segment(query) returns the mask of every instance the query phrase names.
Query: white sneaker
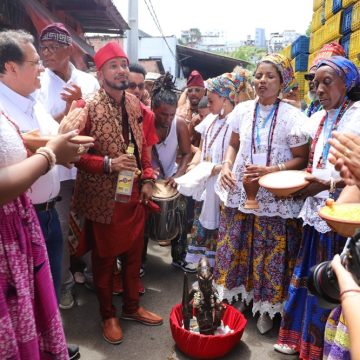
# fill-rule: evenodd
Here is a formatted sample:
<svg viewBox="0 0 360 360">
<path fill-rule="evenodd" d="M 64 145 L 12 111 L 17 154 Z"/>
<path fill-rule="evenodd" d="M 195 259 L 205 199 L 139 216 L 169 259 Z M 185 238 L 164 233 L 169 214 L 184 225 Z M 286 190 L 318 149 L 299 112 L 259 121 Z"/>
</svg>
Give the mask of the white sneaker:
<svg viewBox="0 0 360 360">
<path fill-rule="evenodd" d="M 266 312 L 265 314 L 261 314 L 257 322 L 257 327 L 259 331 L 261 334 L 265 334 L 267 332 L 272 329 L 273 325 L 273 321 Z"/>
<path fill-rule="evenodd" d="M 62 309 L 68 309 L 72 308 L 75 302 L 72 293 L 71 289 L 66 289 L 68 290 L 61 291 L 60 298 L 60 302 L 59 307 Z"/>
<path fill-rule="evenodd" d="M 274 350 L 275 350 L 281 353 L 289 355 L 293 355 L 297 353 L 297 351 L 289 346 L 285 344 L 274 344 Z"/>
</svg>

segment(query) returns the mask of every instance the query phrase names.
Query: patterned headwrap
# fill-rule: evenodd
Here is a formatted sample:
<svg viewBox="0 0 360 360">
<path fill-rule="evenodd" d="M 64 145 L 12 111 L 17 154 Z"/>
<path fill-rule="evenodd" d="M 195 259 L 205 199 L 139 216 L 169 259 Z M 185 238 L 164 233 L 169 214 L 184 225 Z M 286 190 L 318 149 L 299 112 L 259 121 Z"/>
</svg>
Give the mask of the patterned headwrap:
<svg viewBox="0 0 360 360">
<path fill-rule="evenodd" d="M 322 66 L 326 65 L 329 66 L 336 71 L 337 75 L 341 77 L 345 83 L 347 93 L 354 87 L 360 84 L 360 75 L 358 70 L 354 63 L 344 57 L 340 56 L 333 56 L 329 58 L 321 60 L 317 65 L 317 69 Z"/>
<path fill-rule="evenodd" d="M 205 85 L 208 91 L 217 93 L 221 97 L 227 98 L 233 103 L 235 103 L 236 96 L 241 89 L 241 86 L 244 84 L 245 78 L 237 73 L 233 72 L 231 73 L 225 73 L 217 77 L 206 80 Z"/>
<path fill-rule="evenodd" d="M 280 73 L 283 81 L 282 88 L 283 93 L 288 93 L 294 86 L 295 81 L 293 69 L 292 67 L 289 59 L 283 55 L 276 53 L 272 53 L 274 54 L 269 54 L 264 56 L 260 61 L 257 66 L 263 62 L 269 62 L 275 65 L 278 70 Z"/>
<path fill-rule="evenodd" d="M 321 60 L 329 58 L 333 56 L 341 56 L 345 57 L 346 55 L 344 48 L 338 43 L 336 42 L 330 42 L 332 43 L 325 44 L 317 53 L 310 67 L 310 69 L 317 66 L 317 65 Z"/>
<path fill-rule="evenodd" d="M 61 23 L 52 23 L 44 28 L 41 32 L 40 35 L 40 41 L 55 41 L 62 44 L 67 45 L 71 45 L 72 43 L 72 39 L 70 34 L 63 24 Z"/>
</svg>

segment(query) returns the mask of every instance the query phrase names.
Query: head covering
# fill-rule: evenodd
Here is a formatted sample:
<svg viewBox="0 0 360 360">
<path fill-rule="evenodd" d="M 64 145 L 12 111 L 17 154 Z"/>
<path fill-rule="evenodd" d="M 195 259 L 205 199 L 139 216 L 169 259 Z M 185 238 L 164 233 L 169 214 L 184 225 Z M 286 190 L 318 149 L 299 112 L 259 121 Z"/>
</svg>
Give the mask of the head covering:
<svg viewBox="0 0 360 360">
<path fill-rule="evenodd" d="M 204 88 L 204 82 L 203 78 L 200 73 L 196 70 L 193 70 L 190 74 L 187 80 L 187 87 L 200 87 Z"/>
<path fill-rule="evenodd" d="M 211 92 L 215 92 L 220 96 L 228 99 L 233 103 L 235 102 L 236 96 L 240 90 L 242 85 L 244 84 L 244 77 L 237 73 L 233 72 L 231 73 L 226 73 L 221 75 L 217 77 L 206 80 L 205 85 L 207 89 Z"/>
<path fill-rule="evenodd" d="M 325 44 L 317 53 L 310 67 L 310 69 L 317 66 L 316 65 L 323 59 L 327 59 L 333 56 L 340 56 L 345 57 L 346 55 L 344 48 L 338 43 L 336 42 L 330 42 L 332 43 Z"/>
<path fill-rule="evenodd" d="M 354 87 L 360 85 L 360 75 L 358 70 L 354 63 L 346 58 L 341 56 L 333 56 L 329 58 L 321 60 L 317 65 L 317 69 L 322 66 L 326 65 L 329 66 L 336 71 L 337 75 L 341 77 L 345 83 L 347 93 Z"/>
<path fill-rule="evenodd" d="M 44 28 L 41 32 L 40 35 L 40 42 L 43 41 L 55 41 L 59 43 L 67 45 L 71 45 L 72 43 L 72 39 L 70 34 L 68 31 L 65 27 L 63 23 L 52 23 Z"/>
<path fill-rule="evenodd" d="M 125 58 L 126 60 L 129 65 L 129 61 L 127 55 L 117 42 L 113 41 L 109 42 L 98 50 L 94 56 L 94 60 L 97 70 L 100 70 L 103 65 L 108 61 L 114 58 L 120 57 L 121 58 Z"/>
<path fill-rule="evenodd" d="M 272 53 L 274 54 L 269 54 L 264 56 L 260 61 L 258 65 L 263 62 L 269 62 L 275 65 L 281 75 L 283 83 L 282 85 L 282 89 L 283 93 L 287 93 L 292 89 L 295 82 L 296 81 L 294 77 L 293 69 L 292 67 L 289 59 L 283 55 L 276 53 Z"/>
</svg>

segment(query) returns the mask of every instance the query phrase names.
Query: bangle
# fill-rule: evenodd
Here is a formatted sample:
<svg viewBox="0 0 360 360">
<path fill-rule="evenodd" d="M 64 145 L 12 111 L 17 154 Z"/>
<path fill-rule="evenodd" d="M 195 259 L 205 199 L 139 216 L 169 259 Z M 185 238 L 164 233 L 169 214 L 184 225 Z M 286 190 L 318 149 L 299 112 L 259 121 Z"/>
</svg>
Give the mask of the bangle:
<svg viewBox="0 0 360 360">
<path fill-rule="evenodd" d="M 108 165 L 109 173 L 112 173 L 112 160 L 113 159 L 109 158 L 108 163 L 109 167 Z"/>
<path fill-rule="evenodd" d="M 47 157 L 46 158 L 48 162 L 48 168 L 46 172 L 50 171 L 55 165 L 56 163 L 56 156 L 52 150 L 51 148 L 44 146 L 46 147 L 41 147 L 36 150 L 35 154 L 39 154 L 45 157 Z"/>
<path fill-rule="evenodd" d="M 280 163 L 279 165 L 278 163 L 279 170 L 282 171 L 286 170 L 287 168 L 285 164 L 286 163 Z"/>
<path fill-rule="evenodd" d="M 353 292 L 358 293 L 360 293 L 360 289 L 347 289 L 349 290 L 345 290 L 341 292 L 339 296 L 340 298 L 341 299 L 345 293 Z"/>
<path fill-rule="evenodd" d="M 109 172 L 109 158 L 106 154 L 104 157 L 103 164 L 103 170 L 105 174 L 108 174 Z"/>
<path fill-rule="evenodd" d="M 155 180 L 150 178 L 147 179 L 143 179 L 142 182 L 143 185 L 147 183 L 151 183 L 153 187 L 155 184 Z"/>
<path fill-rule="evenodd" d="M 223 160 L 221 164 L 223 165 L 227 163 L 231 166 L 233 165 L 233 162 L 230 160 L 224 160 L 224 162 Z"/>
<path fill-rule="evenodd" d="M 330 193 L 334 193 L 336 190 L 336 183 L 334 179 L 335 178 L 330 177 L 330 186 L 329 191 Z"/>
</svg>

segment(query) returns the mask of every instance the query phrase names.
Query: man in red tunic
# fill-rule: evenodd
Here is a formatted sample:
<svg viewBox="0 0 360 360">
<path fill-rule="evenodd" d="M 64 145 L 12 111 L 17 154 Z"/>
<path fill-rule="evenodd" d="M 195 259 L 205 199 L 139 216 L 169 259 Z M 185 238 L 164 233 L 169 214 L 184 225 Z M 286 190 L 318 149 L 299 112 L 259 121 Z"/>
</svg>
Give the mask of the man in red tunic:
<svg viewBox="0 0 360 360">
<path fill-rule="evenodd" d="M 120 46 L 115 42 L 111 42 L 99 49 L 94 58 L 98 73 L 98 77 L 102 87 L 99 91 L 87 98 L 85 105 L 88 109 L 88 120 L 83 134 L 92 136 L 96 139 L 94 148 L 91 153 L 83 155 L 77 165 L 78 171 L 74 193 L 73 208 L 76 213 L 85 217 L 86 241 L 91 242 L 94 283 L 100 306 L 100 311 L 103 321 L 103 335 L 105 340 L 114 345 L 122 341 L 123 336 L 112 300 L 112 286 L 113 268 L 117 255 L 121 258 L 123 282 L 124 286 L 122 319 L 137 321 L 146 325 L 161 325 L 163 321 L 161 317 L 139 306 L 139 295 L 138 288 L 143 242 L 144 225 L 151 201 L 154 177 L 142 130 L 142 117 L 140 102 L 136 97 L 123 91 L 128 87 L 128 58 Z M 135 176 L 131 197 L 128 202 L 118 202 L 114 200 L 119 172 L 125 170 L 137 172 L 136 169 L 141 170 L 141 176 Z M 125 153 L 129 145 L 135 147 L 134 156 Z"/>
</svg>

